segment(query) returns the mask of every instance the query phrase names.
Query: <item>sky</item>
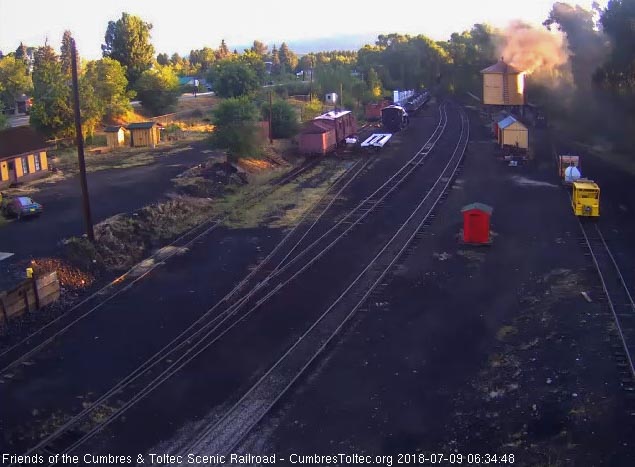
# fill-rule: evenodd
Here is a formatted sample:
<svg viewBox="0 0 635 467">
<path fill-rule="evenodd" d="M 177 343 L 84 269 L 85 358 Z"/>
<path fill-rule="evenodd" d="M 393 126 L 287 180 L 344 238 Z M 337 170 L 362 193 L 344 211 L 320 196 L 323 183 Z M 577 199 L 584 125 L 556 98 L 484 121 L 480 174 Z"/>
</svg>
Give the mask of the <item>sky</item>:
<svg viewBox="0 0 635 467">
<path fill-rule="evenodd" d="M 314 2 L 291 0 L 233 0 L 180 2 L 160 0 L 0 0 L 0 50 L 7 53 L 15 50 L 21 41 L 28 45 L 42 45 L 48 37 L 49 45 L 58 48 L 64 30 L 69 29 L 75 38 L 80 55 L 89 59 L 99 58 L 108 21 L 118 19 L 123 11 L 140 16 L 145 21 L 153 24 L 152 39 L 156 52 L 187 54 L 191 50 L 206 46 L 217 48 L 223 38 L 231 49 L 248 45 L 256 38 L 268 44 L 286 42 L 290 43 L 337 36 L 356 36 L 370 38 L 382 33 L 424 34 L 436 40 L 447 40 L 452 32 L 459 32 L 470 28 L 473 23 L 486 22 L 495 26 L 505 26 L 510 20 L 519 19 L 539 25 L 548 14 L 555 0 L 402 0 L 398 2 L 383 1 L 325 0 Z M 592 0 L 573 2 L 589 9 Z M 603 7 L 607 1 L 599 1 Z"/>
</svg>

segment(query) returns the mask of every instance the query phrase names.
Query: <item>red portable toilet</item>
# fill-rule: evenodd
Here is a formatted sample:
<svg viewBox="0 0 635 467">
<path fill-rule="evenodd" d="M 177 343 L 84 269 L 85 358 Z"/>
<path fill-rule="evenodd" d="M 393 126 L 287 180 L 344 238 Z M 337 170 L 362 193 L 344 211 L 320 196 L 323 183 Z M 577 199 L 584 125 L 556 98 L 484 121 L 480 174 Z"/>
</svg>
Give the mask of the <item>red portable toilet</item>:
<svg viewBox="0 0 635 467">
<path fill-rule="evenodd" d="M 463 207 L 461 211 L 463 215 L 463 242 L 473 244 L 487 244 L 491 243 L 490 234 L 490 221 L 493 210 L 493 208 L 485 204 L 476 202 Z"/>
</svg>

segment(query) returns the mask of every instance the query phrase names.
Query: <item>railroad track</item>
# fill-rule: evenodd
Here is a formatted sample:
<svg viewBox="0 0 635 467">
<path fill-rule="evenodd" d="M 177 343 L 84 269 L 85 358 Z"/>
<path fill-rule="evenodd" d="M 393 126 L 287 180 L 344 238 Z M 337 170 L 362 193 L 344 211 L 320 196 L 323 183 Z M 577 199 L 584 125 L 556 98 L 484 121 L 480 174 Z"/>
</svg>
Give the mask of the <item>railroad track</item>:
<svg viewBox="0 0 635 467">
<path fill-rule="evenodd" d="M 317 260 L 371 212 L 421 165 L 445 130 L 447 123 L 447 112 L 444 105 L 440 110 L 439 124 L 430 139 L 413 157 L 376 191 L 361 202 L 328 231 L 291 259 L 288 252 L 282 256 L 282 262 L 276 261 L 284 252 L 280 245 L 222 300 L 213 307 L 175 339 L 95 401 L 90 406 L 73 417 L 29 450 L 29 454 L 41 453 L 46 454 L 71 452 L 121 416 L 138 402 L 243 320 L 268 299 Z M 314 224 L 338 197 L 326 196 L 307 219 L 314 222 L 299 223 L 286 239 L 299 236 L 304 240 Z M 111 416 L 98 418 L 91 416 L 106 407 L 118 407 Z M 362 165 L 347 182 L 344 177 L 338 195 L 366 165 Z M 272 277 L 280 277 L 284 273 L 284 281 L 268 287 Z M 300 259 L 312 252 L 310 258 L 304 263 L 296 265 L 300 269 L 291 269 Z M 223 306 L 225 310 L 213 317 L 209 316 Z M 244 295 L 238 294 L 249 287 L 253 287 Z M 277 265 L 267 270 L 264 265 Z M 247 308 L 247 312 L 237 313 Z"/>
<path fill-rule="evenodd" d="M 406 220 L 380 251 L 332 304 L 244 395 L 221 418 L 198 434 L 195 439 L 179 450 L 178 455 L 213 453 L 226 456 L 235 449 L 245 437 L 270 411 L 322 352 L 348 321 L 382 282 L 386 275 L 404 254 L 415 239 L 420 235 L 422 228 L 428 224 L 435 208 L 447 195 L 447 191 L 460 167 L 469 139 L 469 123 L 465 114 L 461 112 L 461 132 L 451 157 L 439 176 Z"/>
<path fill-rule="evenodd" d="M 226 219 L 228 215 L 220 215 L 207 220 L 200 224 L 191 228 L 170 243 L 148 258 L 152 263 L 149 267 L 143 267 L 135 266 L 109 283 L 71 307 L 70 309 L 15 344 L 5 349 L 0 352 L 0 375 L 4 374 L 21 363 L 26 361 L 82 320 L 96 311 L 110 301 L 131 288 L 146 277 L 158 267 L 219 227 Z M 320 160 L 310 160 L 291 171 L 272 183 L 269 187 L 246 200 L 246 206 L 252 206 L 264 197 L 269 196 L 281 187 L 292 181 L 302 174 L 316 167 Z M 341 177 L 346 177 L 361 161 L 353 165 Z M 330 189 L 325 196 L 331 194 Z"/>
<path fill-rule="evenodd" d="M 587 246 L 591 258 L 599 277 L 606 301 L 614 320 L 619 341 L 614 350 L 614 355 L 623 373 L 622 386 L 629 392 L 634 392 L 635 368 L 634 362 L 635 350 L 635 303 L 618 265 L 597 223 L 590 220 L 578 218 L 583 236 L 581 243 Z"/>
</svg>

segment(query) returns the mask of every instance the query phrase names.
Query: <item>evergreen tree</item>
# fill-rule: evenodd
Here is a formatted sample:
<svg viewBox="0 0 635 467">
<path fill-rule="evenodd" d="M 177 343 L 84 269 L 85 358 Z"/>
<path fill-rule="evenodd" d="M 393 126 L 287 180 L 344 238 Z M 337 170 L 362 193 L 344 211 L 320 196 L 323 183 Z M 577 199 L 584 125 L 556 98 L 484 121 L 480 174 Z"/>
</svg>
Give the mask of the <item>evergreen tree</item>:
<svg viewBox="0 0 635 467">
<path fill-rule="evenodd" d="M 157 56 L 157 63 L 163 66 L 168 65 L 170 62 L 169 58 L 167 54 L 168 53 L 159 53 Z"/>
<path fill-rule="evenodd" d="M 20 43 L 20 44 L 16 50 L 15 53 L 15 57 L 16 59 L 20 59 L 26 62 L 28 61 L 27 49 L 25 45 L 21 42 Z"/>
<path fill-rule="evenodd" d="M 130 88 L 134 87 L 136 82 L 144 71 L 150 69 L 154 61 L 154 48 L 150 41 L 150 32 L 152 28 L 152 24 L 144 22 L 141 18 L 127 13 L 122 13 L 122 17 L 118 20 L 109 22 L 105 36 L 105 42 L 102 46 L 103 56 L 118 60 L 126 69 L 126 73 Z"/>
<path fill-rule="evenodd" d="M 260 41 L 256 40 L 254 40 L 252 46 L 250 50 L 260 56 L 266 56 L 267 54 L 268 48 L 265 44 Z"/>
<path fill-rule="evenodd" d="M 271 52 L 271 56 L 272 68 L 271 70 L 272 74 L 279 74 L 281 70 L 281 64 L 278 50 L 275 44 L 274 44 Z"/>
<path fill-rule="evenodd" d="M 280 65 L 281 73 L 289 73 L 294 72 L 298 64 L 298 59 L 296 55 L 289 48 L 285 42 L 283 42 L 280 47 L 278 54 Z"/>
<path fill-rule="evenodd" d="M 60 50 L 61 52 L 60 58 L 62 70 L 64 74 L 70 77 L 72 72 L 72 36 L 70 30 L 65 30 L 63 34 L 61 46 Z"/>
<path fill-rule="evenodd" d="M 224 39 L 222 39 L 221 43 L 217 52 L 217 58 L 220 60 L 227 58 L 230 54 L 229 48 L 226 44 Z"/>
</svg>

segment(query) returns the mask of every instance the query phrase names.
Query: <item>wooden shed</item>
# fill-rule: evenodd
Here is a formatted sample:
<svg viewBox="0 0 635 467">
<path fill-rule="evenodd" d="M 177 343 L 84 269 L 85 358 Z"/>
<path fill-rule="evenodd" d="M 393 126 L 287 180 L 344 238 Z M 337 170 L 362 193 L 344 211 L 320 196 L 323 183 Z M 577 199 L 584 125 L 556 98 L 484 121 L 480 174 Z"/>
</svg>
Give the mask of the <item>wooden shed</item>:
<svg viewBox="0 0 635 467">
<path fill-rule="evenodd" d="M 528 149 L 528 129 L 523 123 L 517 120 L 513 116 L 509 116 L 497 123 L 498 131 L 498 142 L 501 147 L 506 146 L 518 147 L 522 149 Z"/>
<path fill-rule="evenodd" d="M 525 105 L 524 92 L 524 85 L 525 73 L 508 64 L 507 65 L 502 58 L 499 62 L 481 71 L 483 78 L 483 104 L 488 105 Z"/>
<path fill-rule="evenodd" d="M 476 202 L 465 206 L 461 210 L 463 217 L 463 242 L 471 244 L 487 244 L 491 243 L 490 230 L 490 220 L 493 212 L 493 208 L 485 204 Z"/>
<path fill-rule="evenodd" d="M 120 147 L 124 145 L 125 137 L 125 131 L 123 126 L 109 126 L 104 129 L 106 134 L 107 144 L 108 148 L 112 149 Z"/>
<path fill-rule="evenodd" d="M 142 122 L 140 123 L 132 123 L 127 126 L 127 128 L 130 132 L 130 141 L 131 147 L 155 147 L 160 142 L 160 125 L 155 122 Z"/>
</svg>

